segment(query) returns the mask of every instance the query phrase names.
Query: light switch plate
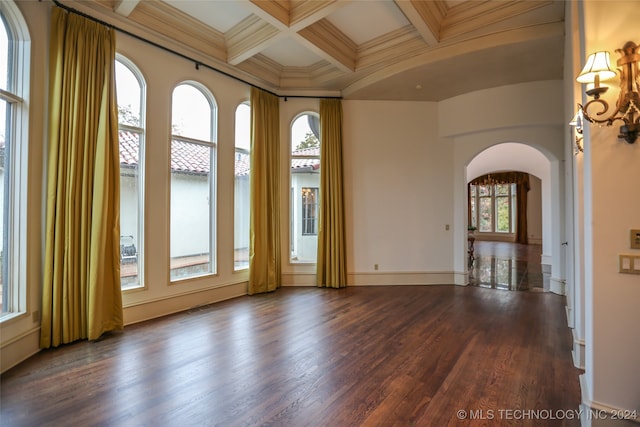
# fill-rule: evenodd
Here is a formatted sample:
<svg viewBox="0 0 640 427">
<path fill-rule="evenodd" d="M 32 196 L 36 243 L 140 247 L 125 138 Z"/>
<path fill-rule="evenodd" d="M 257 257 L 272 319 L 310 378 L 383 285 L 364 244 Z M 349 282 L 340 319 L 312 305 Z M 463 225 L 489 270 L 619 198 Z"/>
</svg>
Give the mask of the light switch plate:
<svg viewBox="0 0 640 427">
<path fill-rule="evenodd" d="M 619 254 L 619 273 L 632 274 L 636 274 L 640 275 L 640 255 L 632 254 Z"/>
</svg>

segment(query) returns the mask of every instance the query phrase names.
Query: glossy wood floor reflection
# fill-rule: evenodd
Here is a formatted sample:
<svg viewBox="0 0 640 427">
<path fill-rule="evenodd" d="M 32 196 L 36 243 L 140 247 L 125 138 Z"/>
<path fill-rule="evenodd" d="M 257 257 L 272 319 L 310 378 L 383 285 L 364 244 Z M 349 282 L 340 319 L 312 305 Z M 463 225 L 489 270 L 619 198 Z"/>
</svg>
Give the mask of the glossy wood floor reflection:
<svg viewBox="0 0 640 427">
<path fill-rule="evenodd" d="M 476 287 L 436 286 L 379 287 L 339 289 L 283 288 L 274 293 L 244 297 L 125 328 L 124 332 L 107 336 L 99 342 L 83 342 L 44 351 L 1 376 L 1 425 L 6 426 L 271 426 L 463 426 L 467 425 L 578 426 L 578 421 L 520 420 L 500 417 L 498 410 L 577 410 L 580 402 L 578 375 L 570 360 L 571 337 L 565 321 L 564 298 L 550 293 L 504 292 Z M 487 415 L 494 410 L 491 421 L 462 419 L 462 412 Z"/>
<path fill-rule="evenodd" d="M 542 250 L 540 245 L 528 245 L 515 243 L 480 241 L 475 240 L 474 258 L 469 267 L 469 285 L 474 286 L 506 290 L 529 291 L 543 291 L 543 277 L 541 261 Z"/>
</svg>

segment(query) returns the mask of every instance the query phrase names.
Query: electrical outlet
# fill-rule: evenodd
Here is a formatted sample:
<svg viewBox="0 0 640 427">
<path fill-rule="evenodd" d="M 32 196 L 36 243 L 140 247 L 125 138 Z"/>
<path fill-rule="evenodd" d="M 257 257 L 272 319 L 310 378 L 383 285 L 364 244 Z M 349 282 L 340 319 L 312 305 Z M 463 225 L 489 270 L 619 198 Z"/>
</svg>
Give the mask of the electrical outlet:
<svg viewBox="0 0 640 427">
<path fill-rule="evenodd" d="M 374 264 L 374 270 L 378 271 L 377 270 L 379 269 L 379 265 L 378 264 Z"/>
<path fill-rule="evenodd" d="M 450 225 L 448 224 L 445 225 L 445 229 L 447 232 L 450 228 Z"/>
</svg>

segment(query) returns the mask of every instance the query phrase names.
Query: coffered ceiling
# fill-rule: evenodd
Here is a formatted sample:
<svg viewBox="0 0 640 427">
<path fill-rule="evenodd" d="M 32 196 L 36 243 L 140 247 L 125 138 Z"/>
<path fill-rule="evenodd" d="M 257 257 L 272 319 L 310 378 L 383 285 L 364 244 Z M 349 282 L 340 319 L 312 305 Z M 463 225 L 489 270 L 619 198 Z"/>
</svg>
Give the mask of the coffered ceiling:
<svg viewBox="0 0 640 427">
<path fill-rule="evenodd" d="M 152 35 L 157 40 L 170 42 L 207 65 L 280 95 L 342 96 L 347 99 L 399 100 L 440 100 L 475 90 L 522 82 L 562 78 L 564 23 L 564 2 L 536 0 L 517 1 L 493 0 L 240 0 L 62 0 L 63 5 L 89 13 L 94 12 L 106 21 L 140 35 Z"/>
</svg>

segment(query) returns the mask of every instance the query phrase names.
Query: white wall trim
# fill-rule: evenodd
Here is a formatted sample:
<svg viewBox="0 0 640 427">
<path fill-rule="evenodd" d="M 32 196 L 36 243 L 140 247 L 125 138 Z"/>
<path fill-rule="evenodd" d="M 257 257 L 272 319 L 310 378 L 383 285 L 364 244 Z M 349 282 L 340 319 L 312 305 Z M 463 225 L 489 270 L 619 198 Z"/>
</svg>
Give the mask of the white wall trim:
<svg viewBox="0 0 640 427">
<path fill-rule="evenodd" d="M 5 342 L 3 342 L 0 348 L 1 355 L 0 360 L 0 373 L 3 373 L 27 359 L 40 351 L 39 345 L 40 335 L 40 326 L 29 330 Z"/>
<path fill-rule="evenodd" d="M 384 272 L 380 273 L 357 273 L 349 274 L 347 281 L 348 285 L 362 285 L 366 286 L 377 285 L 449 285 L 456 284 L 456 274 L 453 272 Z"/>
<path fill-rule="evenodd" d="M 584 374 L 579 376 L 582 397 L 582 401 L 580 406 L 581 424 L 584 427 L 599 427 L 640 425 L 640 409 L 627 409 L 615 407 L 599 402 L 588 399 L 589 392 L 586 378 Z"/>
<path fill-rule="evenodd" d="M 585 369 L 585 343 L 584 339 L 581 339 L 576 336 L 577 332 L 575 329 L 572 329 L 573 342 L 572 351 L 572 357 L 575 368 L 576 367 L 583 370 Z"/>
<path fill-rule="evenodd" d="M 555 277 L 551 277 L 549 282 L 550 286 L 549 290 L 554 293 L 560 295 L 565 295 L 566 283 L 567 282 L 563 279 Z"/>
<path fill-rule="evenodd" d="M 134 303 L 123 308 L 124 322 L 125 326 L 188 310 L 195 307 L 207 305 L 238 297 L 247 295 L 247 282 L 232 284 L 178 294 L 167 295 L 162 297 Z"/>
<path fill-rule="evenodd" d="M 440 272 L 371 272 L 351 273 L 347 274 L 347 286 L 366 286 L 411 285 L 467 285 L 468 273 L 446 271 Z M 315 278 L 316 274 L 292 273 L 282 273 L 282 286 L 316 286 Z"/>
<path fill-rule="evenodd" d="M 567 323 L 568 327 L 572 329 L 575 327 L 574 322 L 572 311 L 572 309 L 569 305 L 565 305 L 565 312 L 567 319 Z"/>
</svg>

